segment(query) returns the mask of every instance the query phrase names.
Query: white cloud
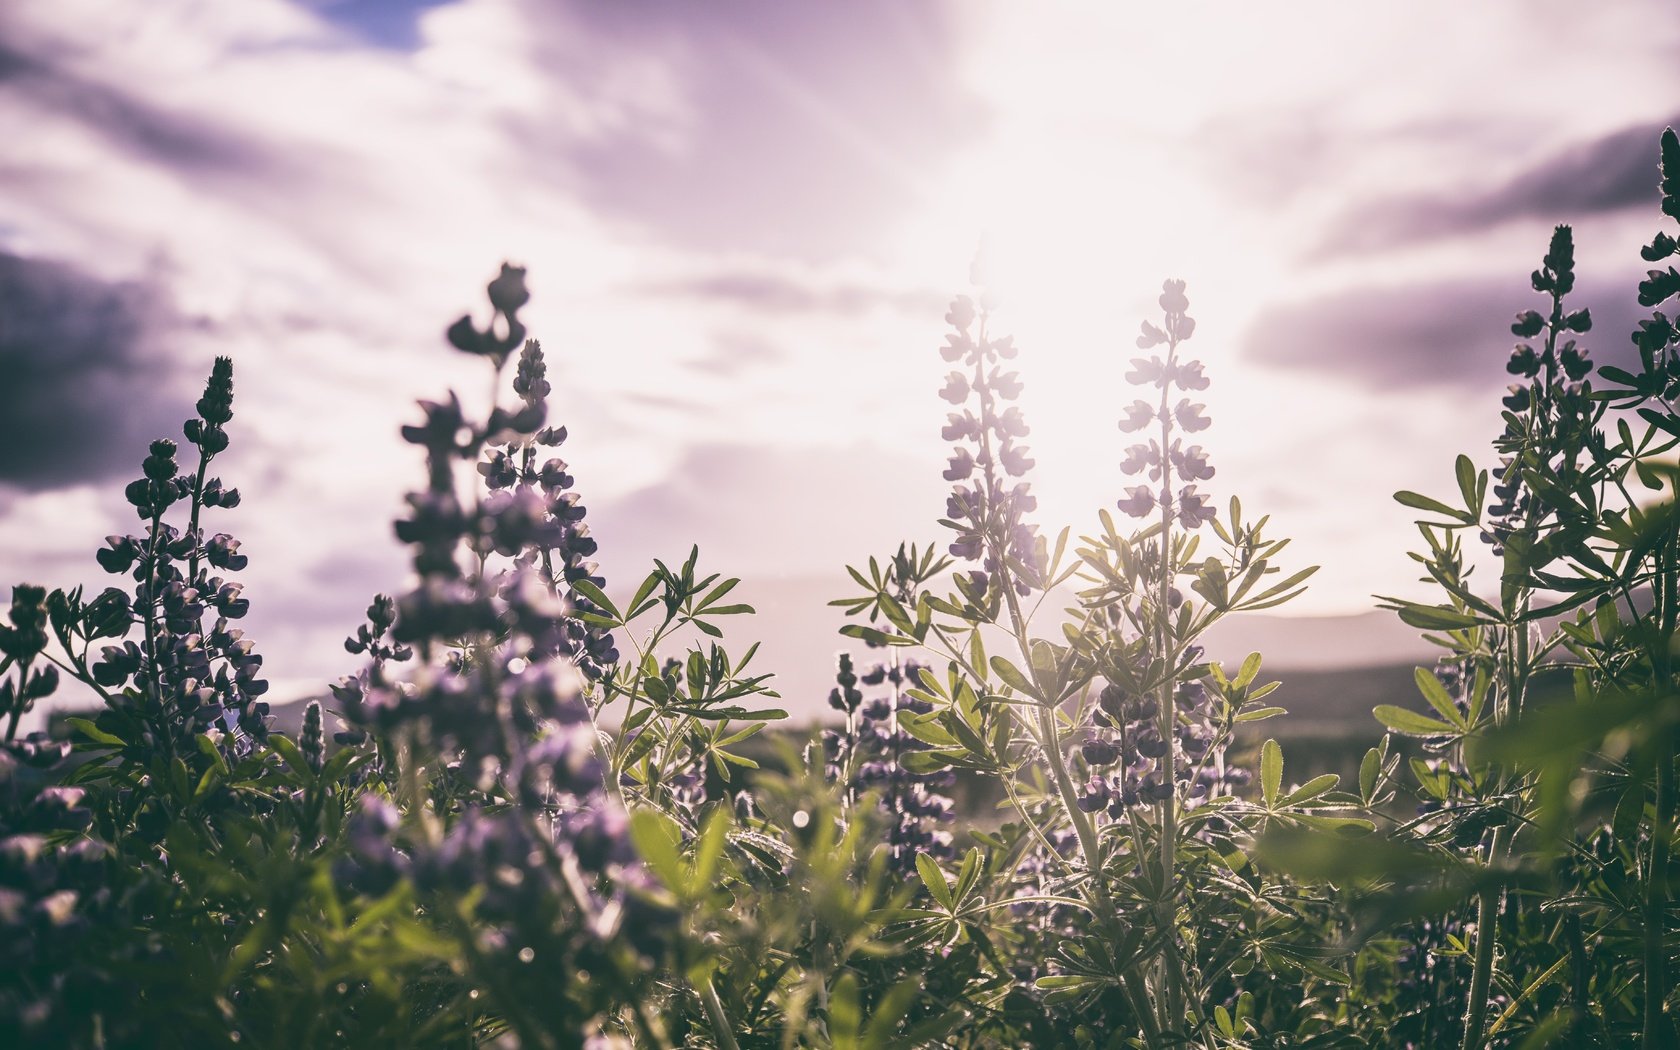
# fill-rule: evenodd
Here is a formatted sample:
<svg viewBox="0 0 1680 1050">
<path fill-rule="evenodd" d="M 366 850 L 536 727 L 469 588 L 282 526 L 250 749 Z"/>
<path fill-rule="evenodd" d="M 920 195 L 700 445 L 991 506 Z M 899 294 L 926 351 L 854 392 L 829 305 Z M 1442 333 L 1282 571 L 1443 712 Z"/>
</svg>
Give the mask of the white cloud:
<svg viewBox="0 0 1680 1050">
<path fill-rule="evenodd" d="M 1674 97 L 1673 33 L 1655 5 L 1596 10 L 1525 5 L 1011 5 L 857 9 L 893 22 L 810 27 L 797 12 L 673 15 L 655 26 L 566 5 L 464 0 L 424 12 L 414 53 L 369 48 L 305 7 L 284 2 L 29 0 L 0 14 L 0 47 L 44 70 L 0 96 L 0 136 L 27 145 L 0 166 L 0 244 L 73 264 L 102 279 L 162 281 L 185 319 L 173 352 L 187 375 L 227 352 L 239 362 L 234 447 L 224 472 L 248 497 L 229 525 L 248 540 L 254 608 L 274 592 L 269 664 L 296 682 L 324 677 L 390 556 L 367 554 L 373 572 L 310 577 L 307 569 L 392 546 L 388 522 L 419 464 L 395 436 L 415 400 L 454 387 L 482 401 L 483 367 L 444 348 L 442 326 L 482 302 L 481 287 L 503 257 L 529 265 L 535 297 L 526 317 L 549 351 L 557 415 L 574 426 L 567 452 L 587 501 L 600 507 L 667 483 L 676 498 L 661 547 L 717 546 L 727 518 L 688 514 L 683 474 L 701 448 L 790 445 L 823 456 L 916 465 L 940 489 L 939 308 L 917 305 L 931 290 L 957 290 L 980 232 L 990 230 L 1005 288 L 1004 323 L 1018 334 L 1046 520 L 1082 525 L 1119 491 L 1117 414 L 1132 336 L 1165 275 L 1187 276 L 1213 386 L 1215 491 L 1280 494 L 1279 528 L 1298 537 L 1298 557 L 1330 565 L 1308 608 L 1353 610 L 1409 572 L 1407 519 L 1386 493 L 1445 477 L 1451 450 L 1486 447 L 1494 395 L 1406 410 L 1330 376 L 1283 372 L 1243 357 L 1244 333 L 1266 308 L 1369 283 L 1383 274 L 1506 272 L 1516 292 L 1543 243 L 1543 221 L 1355 260 L 1311 260 L 1309 250 L 1353 203 L 1401 191 L 1498 182 L 1560 148 L 1655 115 Z M 0 524 L 7 578 L 58 567 L 66 543 L 126 527 L 103 498 L 62 492 L 15 497 Z M 794 536 L 763 535 L 754 560 L 800 576 L 837 569 L 842 556 Z M 790 493 L 774 470 L 729 477 L 729 498 L 787 520 Z M 923 501 L 874 503 L 872 527 L 909 538 L 937 533 Z M 782 282 L 783 299 L 699 293 L 741 273 Z M 703 365 L 741 345 L 734 369 Z"/>
</svg>

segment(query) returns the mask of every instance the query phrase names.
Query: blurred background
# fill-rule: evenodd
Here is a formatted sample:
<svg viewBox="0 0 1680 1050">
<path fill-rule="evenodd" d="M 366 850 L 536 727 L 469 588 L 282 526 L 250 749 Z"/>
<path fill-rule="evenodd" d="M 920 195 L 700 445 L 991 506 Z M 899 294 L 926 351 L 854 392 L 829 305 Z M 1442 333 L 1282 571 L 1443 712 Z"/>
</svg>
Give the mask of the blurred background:
<svg viewBox="0 0 1680 1050">
<path fill-rule="evenodd" d="M 680 560 L 698 542 L 702 567 L 736 576 L 761 615 L 737 623 L 736 649 L 756 639 L 796 719 L 822 712 L 841 621 L 823 603 L 852 589 L 842 567 L 910 541 L 943 543 L 942 312 L 984 244 L 999 305 L 996 325 L 1017 335 L 1044 531 L 1088 530 L 1121 492 L 1123 377 L 1163 277 L 1186 278 L 1209 376 L 1211 488 L 1294 538 L 1295 565 L 1322 564 L 1307 597 L 1220 635 L 1213 657 L 1264 650 L 1294 733 L 1375 735 L 1369 705 L 1411 692 L 1409 667 L 1431 651 L 1370 596 L 1426 594 L 1405 554 L 1417 535 L 1395 489 L 1448 494 L 1456 452 L 1490 464 L 1512 314 L 1538 303 L 1527 282 L 1556 221 L 1576 226 L 1578 293 L 1598 322 L 1587 342 L 1599 364 L 1629 358 L 1640 247 L 1656 223 L 1656 135 L 1680 115 L 1680 21 L 1668 3 L 1114 4 L 739 0 L 241 0 L 9 0 L 0 11 L 0 583 L 104 586 L 93 549 L 137 524 L 121 493 L 154 436 L 176 436 L 215 354 L 236 358 L 234 445 L 216 466 L 245 502 L 208 525 L 244 540 L 249 620 L 279 702 L 315 695 L 358 664 L 340 645 L 374 592 L 400 589 L 408 569 L 389 525 L 422 468 L 396 434 L 420 397 L 485 398 L 483 366 L 448 349 L 441 334 L 507 260 L 530 268 L 528 322 L 547 350 L 558 421 L 613 596 L 633 589 L 653 557 Z"/>
</svg>

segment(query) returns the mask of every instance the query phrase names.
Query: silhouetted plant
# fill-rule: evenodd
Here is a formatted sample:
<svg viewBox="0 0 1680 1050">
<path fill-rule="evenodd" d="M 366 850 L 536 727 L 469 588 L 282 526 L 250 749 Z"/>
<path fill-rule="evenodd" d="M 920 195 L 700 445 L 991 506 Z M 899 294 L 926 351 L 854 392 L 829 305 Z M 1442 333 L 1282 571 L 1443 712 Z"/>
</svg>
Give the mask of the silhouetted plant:
<svg viewBox="0 0 1680 1050">
<path fill-rule="evenodd" d="M 1280 715 L 1255 653 L 1233 666 L 1209 657 L 1208 629 L 1228 614 L 1274 607 L 1299 594 L 1313 569 L 1285 573 L 1267 522 L 1211 500 L 1204 366 L 1186 353 L 1196 329 L 1183 281 L 1167 281 L 1125 379 L 1141 395 L 1122 410 L 1121 495 L 1087 535 L 1039 533 L 1014 341 L 995 333 L 990 295 L 958 296 L 947 313 L 947 552 L 910 545 L 853 570 L 844 634 L 883 656 L 865 671 L 842 655 L 831 702 L 840 722 L 790 741 L 767 676 L 722 645 L 738 581 L 701 570 L 696 547 L 611 597 L 550 409 L 550 364 L 518 316 L 529 300 L 523 269 L 506 265 L 488 287 L 491 322 L 456 321 L 447 341 L 491 366 L 495 395 L 477 412 L 451 393 L 402 432 L 425 456 L 425 476 L 394 531 L 411 553 L 411 578 L 374 599 L 344 647 L 364 664 L 303 709 L 296 738 L 272 730 L 261 657 L 233 623 L 246 614 L 240 542 L 213 527 L 241 498 L 208 470 L 230 441 L 232 362 L 218 357 L 180 444 L 154 441 L 125 495 L 143 525 L 96 553 L 123 585 L 93 594 L 16 585 L 0 632 L 0 1031 L 9 1045 L 478 1046 L 625 1048 L 1216 1048 L 1675 1044 L 1677 666 L 1680 605 L 1679 330 L 1661 307 L 1680 295 L 1680 270 L 1653 268 L 1639 287 L 1638 370 L 1591 365 L 1589 312 L 1565 305 L 1576 284 L 1573 231 L 1558 226 L 1531 281 L 1541 308 L 1520 312 L 1492 470 L 1459 456 L 1456 500 L 1397 494 L 1422 514 L 1420 563 L 1440 598 L 1383 601 L 1443 649 L 1415 678 L 1421 698 L 1376 707 L 1389 732 L 1344 791 L 1333 773 L 1289 783 L 1280 744 L 1239 741 L 1239 726 Z M 22 730 L 24 718 L 68 683 L 99 700 L 60 737 Z M 1680 136 L 1661 138 L 1663 213 L 1680 221 Z M 958 812 L 951 795 L 1002 797 L 1002 816 Z M 1653 265 L 1680 254 L 1680 238 L 1660 232 L 1642 252 Z M 1476 556 L 1492 557 L 1499 579 L 1477 587 Z"/>
</svg>

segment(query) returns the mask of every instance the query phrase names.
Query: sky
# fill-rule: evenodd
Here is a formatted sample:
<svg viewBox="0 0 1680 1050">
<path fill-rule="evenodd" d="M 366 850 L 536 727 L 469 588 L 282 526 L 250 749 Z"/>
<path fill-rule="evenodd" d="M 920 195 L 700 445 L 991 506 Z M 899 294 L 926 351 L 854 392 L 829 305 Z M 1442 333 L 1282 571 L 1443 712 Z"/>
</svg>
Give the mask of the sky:
<svg viewBox="0 0 1680 1050">
<path fill-rule="evenodd" d="M 533 300 L 523 317 L 546 349 L 571 463 L 613 594 L 632 588 L 653 557 L 680 558 L 698 542 L 703 566 L 743 578 L 768 630 L 815 637 L 764 668 L 813 696 L 826 672 L 804 656 L 837 648 L 825 599 L 849 591 L 843 567 L 910 541 L 943 543 L 942 314 L 984 244 L 1001 327 L 1017 338 L 1043 526 L 1088 531 L 1131 481 L 1118 471 L 1133 338 L 1166 277 L 1187 279 L 1214 427 L 1200 436 L 1219 473 L 1207 488 L 1271 518 L 1299 563 L 1324 566 L 1295 615 L 1346 616 L 1370 611 L 1374 593 L 1425 594 L 1405 553 L 1417 536 L 1395 489 L 1448 493 L 1456 453 L 1491 462 L 1511 314 L 1537 304 L 1527 282 L 1557 221 L 1576 226 L 1579 293 L 1599 323 L 1586 343 L 1601 363 L 1628 358 L 1640 246 L 1657 226 L 1656 135 L 1680 115 L 1680 17 L 1668 3 L 1084 3 L 486 0 L 9 0 L 0 14 L 0 408 L 0 582 L 105 585 L 91 554 L 106 535 L 137 528 L 121 494 L 153 436 L 177 435 L 216 354 L 236 359 L 234 445 L 216 466 L 246 501 L 210 526 L 243 539 L 251 629 L 280 699 L 311 694 L 356 665 L 339 646 L 374 592 L 401 589 L 407 566 L 389 523 L 424 474 L 396 429 L 448 388 L 481 403 L 485 369 L 446 347 L 442 330 L 465 311 L 484 316 L 483 287 L 504 260 L 528 267 Z"/>
</svg>

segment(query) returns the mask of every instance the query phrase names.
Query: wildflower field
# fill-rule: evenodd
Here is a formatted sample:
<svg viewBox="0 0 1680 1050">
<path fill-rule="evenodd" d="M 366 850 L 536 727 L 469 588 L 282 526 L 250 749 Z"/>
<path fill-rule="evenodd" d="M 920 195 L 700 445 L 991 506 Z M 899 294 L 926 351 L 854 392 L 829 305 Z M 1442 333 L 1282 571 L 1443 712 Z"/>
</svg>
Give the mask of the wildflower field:
<svg viewBox="0 0 1680 1050">
<path fill-rule="evenodd" d="M 1038 532 L 1016 357 L 983 288 L 954 298 L 946 315 L 947 541 L 898 547 L 849 570 L 855 587 L 837 599 L 868 659 L 839 658 L 830 727 L 806 741 L 781 733 L 772 680 L 752 667 L 751 613 L 693 553 L 628 587 L 604 581 L 556 419 L 542 346 L 521 323 L 527 274 L 507 264 L 489 285 L 487 320 L 450 324 L 446 341 L 496 377 L 494 404 L 476 414 L 450 393 L 402 429 L 423 467 L 394 534 L 412 555 L 412 586 L 375 598 L 344 647 L 364 660 L 289 736 L 271 730 L 262 657 L 244 634 L 237 488 L 212 471 L 236 430 L 234 362 L 220 357 L 179 437 L 152 441 L 124 495 L 138 523 L 94 553 L 114 584 L 96 593 L 17 583 L 0 642 L 5 739 L 0 884 L 6 960 L 0 1019 L 20 1045 L 673 1047 L 1572 1046 L 1675 1046 L 1676 619 L 1680 619 L 1680 544 L 1672 492 L 1680 336 L 1661 307 L 1680 293 L 1674 267 L 1652 269 L 1640 287 L 1639 372 L 1595 366 L 1583 343 L 1593 318 L 1568 304 L 1575 277 L 1571 228 L 1559 225 L 1532 276 L 1534 306 L 1515 315 L 1509 392 L 1491 412 L 1495 466 L 1461 455 L 1437 497 L 1407 491 L 1438 602 L 1391 601 L 1392 612 L 1443 648 L 1407 696 L 1372 712 L 1388 733 L 1346 785 L 1333 773 L 1298 782 L 1274 739 L 1246 766 L 1230 753 L 1237 726 L 1278 717 L 1260 655 L 1213 661 L 1198 640 L 1216 620 L 1289 602 L 1315 571 L 1252 510 L 1214 494 L 1200 393 L 1214 380 L 1190 349 L 1196 326 L 1184 281 L 1166 280 L 1126 378 L 1138 396 L 1119 412 L 1128 485 L 1083 534 Z M 20 717 L 72 679 L 103 702 L 56 733 L 17 733 Z M 993 784 L 1008 802 L 1001 822 L 958 813 L 948 793 L 959 770 Z M 1662 213 L 1680 220 L 1680 138 L 1662 136 Z M 1490 544 L 1504 569 L 1487 589 L 1463 567 L 1468 544 Z M 1573 689 L 1542 704 L 1530 680 L 1561 666 Z M 1642 254 L 1658 268 L 1680 245 L 1659 231 Z"/>
<path fill-rule="evenodd" d="M 1320 554 L 1281 535 L 1290 517 L 1224 485 L 1212 444 L 1222 370 L 1195 285 L 1168 276 L 1147 315 L 1091 325 L 1126 385 L 1105 391 L 1104 497 L 1074 526 L 1044 524 L 1025 359 L 985 256 L 953 279 L 942 344 L 899 347 L 947 373 L 915 394 L 948 457 L 921 464 L 947 493 L 943 516 L 849 566 L 838 558 L 827 700 L 791 697 L 756 641 L 767 610 L 672 517 L 655 521 L 666 556 L 621 579 L 599 564 L 615 537 L 588 513 L 592 463 L 569 447 L 565 355 L 587 351 L 526 325 L 548 286 L 538 265 L 488 268 L 485 296 L 439 304 L 435 340 L 410 360 L 472 366 L 472 380 L 407 409 L 407 478 L 359 477 L 407 494 L 388 534 L 406 564 L 342 631 L 342 676 L 282 709 L 249 615 L 264 602 L 239 538 L 261 478 L 233 475 L 246 406 L 265 398 L 236 355 L 207 358 L 201 394 L 174 429 L 120 449 L 123 520 L 86 556 L 104 586 L 12 578 L 0 622 L 0 1039 L 4 1047 L 509 1047 L 558 1050 L 1500 1048 L 1680 1047 L 1680 811 L 1680 507 L 1680 135 L 1639 141 L 1648 220 L 1635 328 L 1609 331 L 1579 302 L 1576 230 L 1558 224 L 1510 283 L 1508 384 L 1480 392 L 1481 444 L 1438 464 L 1433 486 L 1392 496 L 1417 529 L 1410 563 L 1428 588 L 1373 601 L 1435 654 L 1359 719 L 1370 748 L 1294 750 L 1288 686 L 1261 652 L 1225 652 L 1225 623 L 1282 608 L 1312 588 Z M 843 493 L 812 517 L 863 513 L 868 493 Z"/>
</svg>

